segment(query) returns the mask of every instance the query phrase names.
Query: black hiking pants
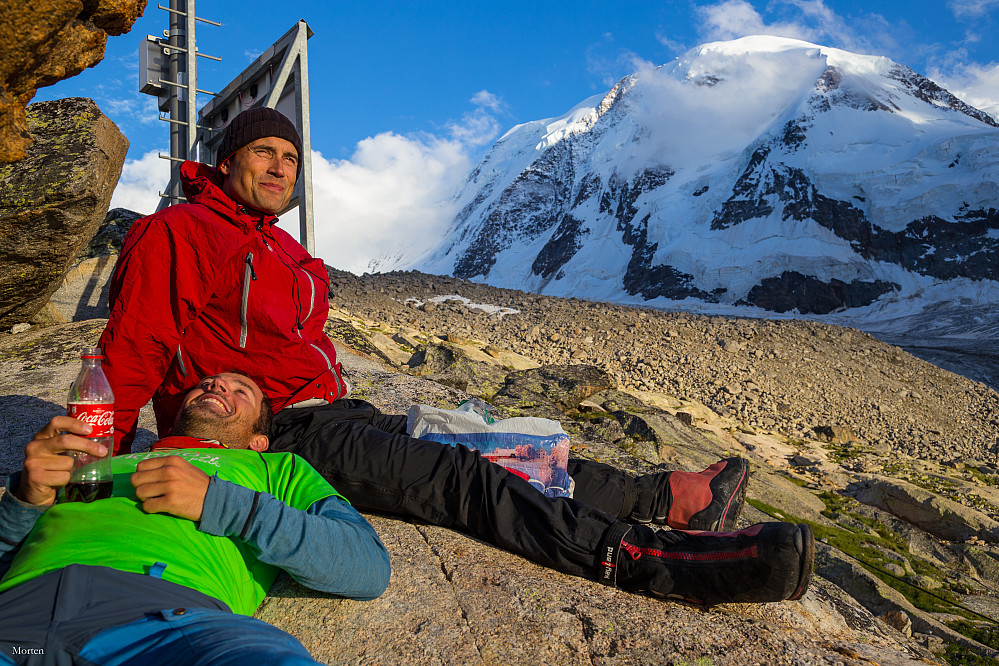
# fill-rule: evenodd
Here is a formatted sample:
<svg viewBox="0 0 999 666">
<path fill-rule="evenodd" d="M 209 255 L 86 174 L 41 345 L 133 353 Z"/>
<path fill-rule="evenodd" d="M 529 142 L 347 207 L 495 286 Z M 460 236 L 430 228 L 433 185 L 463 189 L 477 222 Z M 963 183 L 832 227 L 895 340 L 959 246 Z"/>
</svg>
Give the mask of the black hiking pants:
<svg viewBox="0 0 999 666">
<path fill-rule="evenodd" d="M 631 513 L 637 492 L 634 478 L 609 465 L 581 460 L 570 460 L 568 472 L 575 482 L 574 499 L 549 499 L 523 479 L 467 449 L 413 438 L 405 434 L 406 416 L 384 414 L 363 400 L 346 399 L 318 407 L 283 409 L 274 418 L 270 450 L 294 452 L 308 461 L 359 510 L 399 515 L 464 532 L 496 546 L 565 573 L 591 578 L 597 577 L 602 541 L 622 536 L 629 527 L 619 520 Z"/>
</svg>

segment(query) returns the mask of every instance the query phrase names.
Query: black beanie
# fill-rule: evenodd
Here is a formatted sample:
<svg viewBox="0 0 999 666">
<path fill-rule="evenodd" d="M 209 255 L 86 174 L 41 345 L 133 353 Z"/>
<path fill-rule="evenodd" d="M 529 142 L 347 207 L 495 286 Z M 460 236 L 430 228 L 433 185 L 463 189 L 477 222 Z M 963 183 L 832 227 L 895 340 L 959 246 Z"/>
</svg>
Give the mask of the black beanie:
<svg viewBox="0 0 999 666">
<path fill-rule="evenodd" d="M 226 128 L 216 154 L 216 166 L 220 166 L 239 149 L 256 140 L 267 137 L 277 137 L 288 141 L 293 144 L 298 154 L 296 177 L 300 175 L 302 162 L 302 141 L 294 124 L 283 114 L 273 109 L 265 107 L 255 107 L 242 112 L 235 117 Z"/>
</svg>

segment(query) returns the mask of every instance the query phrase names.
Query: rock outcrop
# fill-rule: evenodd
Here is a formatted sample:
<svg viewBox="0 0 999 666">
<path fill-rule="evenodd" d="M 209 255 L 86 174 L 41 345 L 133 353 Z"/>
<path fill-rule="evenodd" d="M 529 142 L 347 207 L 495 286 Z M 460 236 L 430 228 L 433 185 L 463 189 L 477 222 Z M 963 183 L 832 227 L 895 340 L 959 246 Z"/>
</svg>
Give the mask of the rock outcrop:
<svg viewBox="0 0 999 666">
<path fill-rule="evenodd" d="M 0 164 L 0 330 L 28 320 L 46 304 L 80 250 L 88 243 L 103 220 L 123 165 L 129 143 L 111 120 L 104 116 L 93 101 L 84 97 L 32 104 L 28 109 L 28 119 L 36 140 L 26 158 L 16 163 Z"/>
<path fill-rule="evenodd" d="M 86 248 L 80 251 L 63 277 L 60 285 L 40 311 L 32 317 L 32 323 L 50 325 L 97 318 L 106 318 L 109 314 L 108 304 L 109 284 L 124 237 L 130 227 L 141 215 L 122 208 L 117 208 L 110 211 Z"/>
<path fill-rule="evenodd" d="M 24 109 L 40 87 L 51 85 L 95 65 L 103 59 L 107 37 L 123 34 L 129 30 L 145 8 L 147 0 L 43 0 L 39 2 L 4 2 L 0 14 L 0 42 L 5 46 L 0 52 L 0 164 L 23 159 L 32 141 L 32 131 Z"/>
<path fill-rule="evenodd" d="M 974 509 L 960 504 L 930 491 L 896 479 L 875 478 L 857 485 L 853 490 L 858 501 L 877 507 L 940 538 L 955 541 L 964 541 L 976 535 L 987 541 L 999 542 L 999 522 Z"/>
<path fill-rule="evenodd" d="M 563 413 L 577 410 L 582 401 L 603 390 L 616 386 L 606 371 L 594 366 L 576 364 L 571 365 L 543 367 L 511 373 L 506 377 L 503 387 L 491 398 L 496 405 L 516 410 L 524 410 L 531 407 L 552 405 Z"/>
</svg>

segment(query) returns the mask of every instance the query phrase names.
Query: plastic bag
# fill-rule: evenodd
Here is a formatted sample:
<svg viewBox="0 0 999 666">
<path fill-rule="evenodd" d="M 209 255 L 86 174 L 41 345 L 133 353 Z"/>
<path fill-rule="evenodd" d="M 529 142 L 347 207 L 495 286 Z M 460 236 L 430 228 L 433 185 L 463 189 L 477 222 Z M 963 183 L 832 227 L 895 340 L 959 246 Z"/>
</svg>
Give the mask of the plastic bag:
<svg viewBox="0 0 999 666">
<path fill-rule="evenodd" d="M 484 458 L 502 466 L 526 480 L 548 497 L 572 497 L 572 482 L 567 471 L 569 440 L 558 421 L 532 417 L 523 417 L 495 420 L 488 414 L 489 406 L 477 400 L 465 402 L 458 410 L 445 410 L 423 405 L 411 406 L 408 416 L 408 430 L 413 437 L 452 445 L 461 445 L 479 452 Z"/>
</svg>

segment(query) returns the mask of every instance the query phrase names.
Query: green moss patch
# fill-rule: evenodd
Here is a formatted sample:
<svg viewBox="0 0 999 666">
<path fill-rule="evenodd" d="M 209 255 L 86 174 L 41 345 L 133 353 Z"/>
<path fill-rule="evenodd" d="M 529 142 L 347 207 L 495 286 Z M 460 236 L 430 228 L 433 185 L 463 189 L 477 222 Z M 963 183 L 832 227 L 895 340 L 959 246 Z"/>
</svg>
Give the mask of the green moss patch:
<svg viewBox="0 0 999 666">
<path fill-rule="evenodd" d="M 754 499 L 747 499 L 750 504 L 765 513 L 783 515 L 791 522 L 808 524 L 812 527 L 815 537 L 856 559 L 871 573 L 887 585 L 901 593 L 916 607 L 927 612 L 936 613 L 946 612 L 964 615 L 966 611 L 954 605 L 960 600 L 953 591 L 943 588 L 934 592 L 940 599 L 879 570 L 892 560 L 877 547 L 885 548 L 904 556 L 916 572 L 944 582 L 947 578 L 946 573 L 938 568 L 909 554 L 905 540 L 897 533 L 876 521 L 853 514 L 850 515 L 878 532 L 878 537 L 843 528 L 821 525 L 808 520 L 790 516 L 786 512 Z M 826 492 L 818 496 L 828 503 L 825 515 L 847 512 L 848 499 Z"/>
</svg>

